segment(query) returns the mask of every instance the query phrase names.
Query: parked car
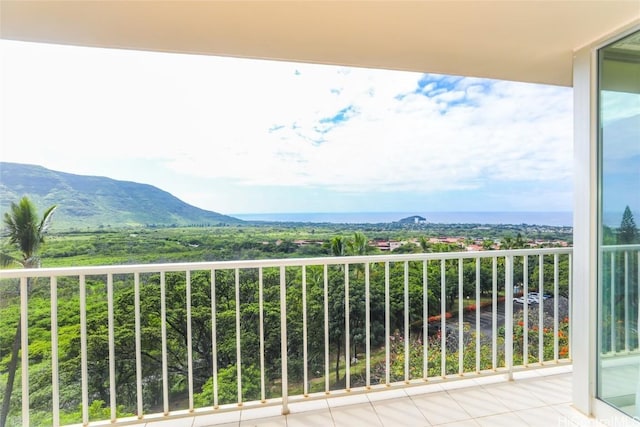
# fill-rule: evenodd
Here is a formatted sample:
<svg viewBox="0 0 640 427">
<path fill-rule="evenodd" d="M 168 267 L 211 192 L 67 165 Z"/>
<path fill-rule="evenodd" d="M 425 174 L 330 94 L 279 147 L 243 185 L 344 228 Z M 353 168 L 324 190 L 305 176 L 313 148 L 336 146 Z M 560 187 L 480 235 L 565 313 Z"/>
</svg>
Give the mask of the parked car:
<svg viewBox="0 0 640 427">
<path fill-rule="evenodd" d="M 539 304 L 540 302 L 540 293 L 538 292 L 529 292 L 527 295 L 526 299 L 528 304 Z M 524 304 L 525 299 L 524 295 L 523 297 L 520 297 L 514 298 L 514 302 L 518 303 L 519 304 Z M 542 295 L 542 299 L 545 300 L 551 298 L 551 294 L 545 293 L 543 294 Z"/>
</svg>

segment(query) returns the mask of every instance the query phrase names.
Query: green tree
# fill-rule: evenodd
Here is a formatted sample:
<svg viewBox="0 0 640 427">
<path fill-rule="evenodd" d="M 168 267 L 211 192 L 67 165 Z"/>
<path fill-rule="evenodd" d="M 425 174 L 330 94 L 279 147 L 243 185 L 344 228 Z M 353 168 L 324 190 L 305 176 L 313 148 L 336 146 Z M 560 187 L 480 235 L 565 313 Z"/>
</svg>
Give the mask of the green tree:
<svg viewBox="0 0 640 427">
<path fill-rule="evenodd" d="M 637 242 L 638 238 L 638 231 L 634 220 L 633 215 L 628 205 L 627 205 L 624 211 L 618 234 L 617 239 L 619 244 L 633 244 Z"/>
<path fill-rule="evenodd" d="M 355 232 L 352 240 L 347 241 L 347 248 L 349 255 L 365 255 L 371 252 L 367 237 L 361 232 Z"/>
<path fill-rule="evenodd" d="M 50 226 L 53 213 L 57 209 L 55 205 L 47 209 L 40 221 L 35 207 L 27 197 L 23 197 L 18 203 L 11 203 L 10 210 L 4 217 L 5 232 L 11 245 L 20 253 L 19 258 L 6 253 L 0 253 L 0 259 L 2 266 L 19 265 L 25 268 L 40 268 L 39 250 L 44 242 L 44 237 Z M 12 348 L 11 358 L 8 367 L 8 376 L 0 414 L 0 427 L 5 426 L 10 406 L 10 400 L 14 384 L 21 338 L 21 332 L 20 323 L 18 323 Z M 23 395 L 22 399 L 29 398 Z"/>
<path fill-rule="evenodd" d="M 330 246 L 330 251 L 332 256 L 344 256 L 347 243 L 343 237 L 341 236 L 336 236 L 331 239 Z"/>
<path fill-rule="evenodd" d="M 506 235 L 502 240 L 500 247 L 500 249 L 505 249 L 509 250 L 510 249 L 514 249 L 516 243 L 511 235 Z"/>
<path fill-rule="evenodd" d="M 431 246 L 429 240 L 424 236 L 420 236 L 419 240 L 419 244 L 422 251 L 423 252 L 425 253 L 432 252 Z"/>
</svg>

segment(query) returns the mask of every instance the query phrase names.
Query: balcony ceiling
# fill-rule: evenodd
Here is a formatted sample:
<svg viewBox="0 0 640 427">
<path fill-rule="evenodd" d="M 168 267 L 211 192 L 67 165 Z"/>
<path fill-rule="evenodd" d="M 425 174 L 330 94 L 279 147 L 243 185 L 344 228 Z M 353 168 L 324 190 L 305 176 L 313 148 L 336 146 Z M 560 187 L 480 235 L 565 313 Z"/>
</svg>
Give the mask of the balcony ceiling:
<svg viewBox="0 0 640 427">
<path fill-rule="evenodd" d="M 6 39 L 87 46 L 201 54 L 333 64 L 472 76 L 572 86 L 572 51 L 640 18 L 640 0 L 500 1 L 247 1 L 121 1 L 59 1 L 1 0 L 0 5 L 0 37 Z"/>
</svg>

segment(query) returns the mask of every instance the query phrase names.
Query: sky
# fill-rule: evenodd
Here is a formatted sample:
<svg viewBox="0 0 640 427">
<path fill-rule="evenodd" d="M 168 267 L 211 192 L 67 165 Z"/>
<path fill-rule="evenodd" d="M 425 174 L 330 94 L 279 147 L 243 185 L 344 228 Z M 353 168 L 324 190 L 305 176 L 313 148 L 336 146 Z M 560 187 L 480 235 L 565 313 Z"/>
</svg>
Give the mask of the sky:
<svg viewBox="0 0 640 427">
<path fill-rule="evenodd" d="M 568 211 L 572 211 L 572 88 L 558 87 L 444 75 L 244 59 L 63 46 L 0 40 L 1 99 L 0 104 L 0 160 L 33 164 L 68 173 L 102 176 L 154 185 L 197 207 L 226 214 L 297 212 Z"/>
</svg>

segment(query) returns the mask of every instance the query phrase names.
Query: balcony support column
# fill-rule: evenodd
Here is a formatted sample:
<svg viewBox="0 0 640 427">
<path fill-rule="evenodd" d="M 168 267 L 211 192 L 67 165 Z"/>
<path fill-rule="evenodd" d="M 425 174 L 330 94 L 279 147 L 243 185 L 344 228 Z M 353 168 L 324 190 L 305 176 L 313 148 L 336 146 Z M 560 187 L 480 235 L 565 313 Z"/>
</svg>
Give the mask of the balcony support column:
<svg viewBox="0 0 640 427">
<path fill-rule="evenodd" d="M 574 54 L 574 213 L 573 224 L 574 230 L 573 277 L 572 308 L 571 312 L 572 338 L 571 347 L 573 355 L 581 355 L 573 358 L 573 403 L 575 408 L 587 415 L 593 415 L 593 399 L 596 393 L 596 344 L 597 328 L 596 324 L 597 254 L 597 155 L 596 102 L 595 49 L 587 46 Z"/>
</svg>

